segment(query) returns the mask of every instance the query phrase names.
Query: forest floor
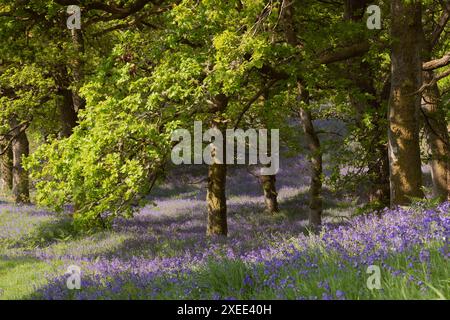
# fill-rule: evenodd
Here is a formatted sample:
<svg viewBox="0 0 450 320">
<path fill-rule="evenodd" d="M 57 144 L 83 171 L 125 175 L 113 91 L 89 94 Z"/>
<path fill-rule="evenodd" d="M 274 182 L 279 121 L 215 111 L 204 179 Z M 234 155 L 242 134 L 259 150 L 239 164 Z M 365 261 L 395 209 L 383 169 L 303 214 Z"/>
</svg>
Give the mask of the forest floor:
<svg viewBox="0 0 450 320">
<path fill-rule="evenodd" d="M 307 162 L 303 157 L 283 159 L 277 181 L 281 212 L 273 216 L 264 212 L 264 202 L 258 180 L 245 168 L 231 168 L 227 185 L 229 238 L 210 239 L 205 236 L 206 224 L 205 181 L 201 181 L 207 171 L 201 166 L 181 169 L 170 175 L 164 185 L 158 187 L 153 194 L 156 206 L 148 205 L 131 219 L 118 219 L 111 230 L 82 235 L 74 231 L 67 214 L 57 214 L 31 206 L 15 206 L 3 201 L 0 205 L 0 299 L 240 299 L 244 298 L 277 299 L 450 299 L 450 272 L 448 266 L 448 240 L 450 225 L 449 202 L 437 208 L 419 207 L 386 211 L 380 216 L 375 214 L 353 217 L 357 207 L 357 198 L 331 192 L 326 188 L 324 193 L 325 227 L 319 235 L 309 235 L 305 229 L 307 218 L 308 181 Z M 67 268 L 71 265 L 79 266 L 81 270 L 81 290 L 67 289 Z M 380 289 L 369 289 L 367 269 L 370 264 L 380 268 Z"/>
</svg>

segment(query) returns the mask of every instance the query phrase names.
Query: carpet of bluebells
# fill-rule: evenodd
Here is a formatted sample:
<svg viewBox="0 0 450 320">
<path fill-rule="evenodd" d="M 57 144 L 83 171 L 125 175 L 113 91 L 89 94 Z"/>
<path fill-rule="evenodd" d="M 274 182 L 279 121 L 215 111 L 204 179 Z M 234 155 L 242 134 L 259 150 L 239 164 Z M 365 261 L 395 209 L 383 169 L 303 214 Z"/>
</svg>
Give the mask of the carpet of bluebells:
<svg viewBox="0 0 450 320">
<path fill-rule="evenodd" d="M 450 273 L 448 269 L 450 225 L 450 202 L 434 207 L 424 205 L 353 216 L 354 204 L 343 195 L 338 198 L 325 195 L 325 223 L 319 234 L 310 234 L 305 228 L 307 216 L 307 173 L 305 162 L 302 158 L 283 167 L 278 177 L 279 198 L 282 211 L 273 217 L 264 212 L 264 203 L 257 181 L 250 172 L 240 169 L 234 172 L 228 184 L 229 238 L 206 238 L 205 233 L 206 210 L 204 182 L 190 181 L 180 176 L 170 179 L 155 192 L 155 204 L 146 206 L 132 219 L 117 219 L 111 230 L 89 234 L 81 234 L 73 231 L 68 214 L 57 214 L 30 206 L 13 206 L 7 203 L 0 204 L 0 298 L 41 299 L 317 299 L 450 298 Z M 68 290 L 66 269 L 71 265 L 79 266 L 81 270 L 81 290 Z M 381 288 L 369 290 L 367 268 L 372 264 L 381 269 Z"/>
</svg>

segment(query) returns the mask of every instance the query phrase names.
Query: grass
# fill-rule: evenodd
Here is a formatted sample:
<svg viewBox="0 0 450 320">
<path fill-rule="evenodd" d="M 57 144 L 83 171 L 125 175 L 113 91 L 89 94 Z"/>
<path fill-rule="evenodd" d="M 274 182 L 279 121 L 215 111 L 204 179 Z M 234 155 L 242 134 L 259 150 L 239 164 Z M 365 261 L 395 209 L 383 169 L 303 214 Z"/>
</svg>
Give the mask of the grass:
<svg viewBox="0 0 450 320">
<path fill-rule="evenodd" d="M 21 258 L 3 259 L 0 260 L 0 300 L 23 299 L 31 295 L 38 288 L 45 285 L 47 283 L 47 279 L 45 275 L 51 272 L 55 272 L 57 268 L 57 264 L 49 264 L 38 259 L 26 258 Z"/>
<path fill-rule="evenodd" d="M 199 285 L 198 289 L 191 292 L 189 297 L 198 298 L 213 298 L 219 296 L 223 298 L 250 299 L 336 299 L 342 298 L 355 300 L 378 299 L 392 299 L 396 300 L 409 299 L 450 299 L 450 270 L 448 266 L 448 261 L 439 251 L 443 244 L 436 242 L 429 245 L 430 258 L 429 262 L 418 262 L 411 264 L 410 257 L 417 257 L 423 248 L 416 248 L 408 252 L 398 255 L 393 255 L 380 266 L 381 289 L 369 289 L 367 285 L 368 279 L 371 275 L 365 266 L 342 265 L 342 259 L 332 253 L 314 252 L 316 264 L 307 275 L 298 271 L 309 269 L 300 263 L 285 264 L 278 268 L 275 279 L 273 272 L 267 272 L 267 268 L 263 265 L 250 266 L 238 260 L 226 260 L 216 261 L 212 260 L 194 276 L 195 280 Z M 175 298 L 169 295 L 164 298 Z"/>
<path fill-rule="evenodd" d="M 411 257 L 417 257 L 423 248 L 417 248 L 399 255 L 393 255 L 381 265 L 381 289 L 368 289 L 367 282 L 369 275 L 365 266 L 342 265 L 342 259 L 332 253 L 324 253 L 320 250 L 313 252 L 315 264 L 313 268 L 305 266 L 301 260 L 291 264 L 284 264 L 274 272 L 267 272 L 267 268 L 263 264 L 249 265 L 239 260 L 219 259 L 212 259 L 204 266 L 193 272 L 189 278 L 183 277 L 180 282 L 167 281 L 163 278 L 157 279 L 151 284 L 152 288 L 158 285 L 162 290 L 153 298 L 162 299 L 212 299 L 216 298 L 235 299 L 345 299 L 359 300 L 374 299 L 392 299 L 396 300 L 411 299 L 450 299 L 450 272 L 447 261 L 439 251 L 443 243 L 435 242 L 428 245 L 430 256 L 429 262 L 418 262 L 411 264 Z M 1 298 L 18 299 L 32 293 L 33 286 L 38 286 L 44 282 L 38 276 L 51 269 L 48 265 L 35 261 L 14 261 L 0 264 L 0 273 L 0 287 L 5 285 L 12 290 Z M 145 288 L 137 288 L 130 282 L 121 287 L 121 292 L 106 291 L 101 298 L 116 299 L 140 299 L 147 298 Z M 97 284 L 106 289 L 107 281 Z M 95 291 L 99 288 L 91 287 L 85 290 Z M 307 274 L 298 271 L 301 270 L 310 270 Z"/>
<path fill-rule="evenodd" d="M 377 299 L 449 299 L 450 295 L 449 272 L 448 263 L 437 250 L 437 246 L 430 250 L 431 256 L 430 265 L 420 264 L 413 269 L 409 268 L 407 256 L 417 254 L 420 248 L 399 256 L 394 256 L 385 263 L 397 270 L 403 270 L 406 274 L 398 275 L 381 266 L 381 290 L 367 288 L 367 280 L 370 275 L 366 273 L 366 268 L 347 266 L 343 268 L 339 266 L 340 261 L 331 255 L 323 256 L 318 259 L 315 271 L 306 276 L 302 275 L 298 265 L 284 266 L 278 270 L 276 280 L 270 285 L 272 274 L 264 275 L 264 265 L 250 266 L 238 260 L 212 260 L 205 266 L 195 272 L 190 279 L 183 278 L 183 285 L 164 281 L 162 278 L 151 285 L 163 288 L 155 298 L 160 299 L 212 299 L 216 298 L 235 299 L 348 299 L 356 300 Z M 107 297 L 113 299 L 138 299 L 147 297 L 141 288 L 135 288 L 131 282 L 124 286 L 122 291 L 116 294 L 110 293 Z M 255 279 L 255 268 L 258 280 Z M 248 279 L 249 273 L 253 277 Z"/>
</svg>

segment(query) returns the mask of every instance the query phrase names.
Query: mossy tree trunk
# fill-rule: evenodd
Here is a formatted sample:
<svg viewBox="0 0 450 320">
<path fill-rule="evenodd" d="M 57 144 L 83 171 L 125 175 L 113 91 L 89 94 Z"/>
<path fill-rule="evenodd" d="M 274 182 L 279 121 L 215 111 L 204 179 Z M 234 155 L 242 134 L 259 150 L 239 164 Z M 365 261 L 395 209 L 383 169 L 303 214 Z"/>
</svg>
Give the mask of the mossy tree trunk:
<svg viewBox="0 0 450 320">
<path fill-rule="evenodd" d="M 301 76 L 299 73 L 297 87 L 299 100 L 301 104 L 298 112 L 309 153 L 311 174 L 311 180 L 309 196 L 309 224 L 312 229 L 317 230 L 321 222 L 323 206 L 322 199 L 322 153 L 320 143 L 312 121 L 311 111 L 304 107 L 309 105 L 309 95 L 302 81 Z M 299 44 L 294 20 L 295 12 L 294 7 L 295 3 L 293 2 L 284 6 L 283 11 L 282 20 L 286 42 L 296 48 Z"/>
<path fill-rule="evenodd" d="M 447 130 L 447 125 L 445 121 L 445 115 L 439 104 L 440 102 L 440 92 L 436 83 L 424 90 L 422 102 L 422 113 L 424 121 L 424 128 L 428 144 L 431 154 L 430 162 L 433 186 L 433 196 L 446 200 L 449 195 L 449 189 L 450 181 L 448 181 L 449 161 L 450 157 L 449 138 Z M 435 75 L 432 71 L 424 71 L 424 83 L 430 83 Z"/>
<path fill-rule="evenodd" d="M 391 54 L 391 87 L 389 103 L 389 127 L 388 131 L 390 174 L 391 206 L 400 205 L 408 205 L 413 197 L 423 197 L 421 164 L 418 126 L 419 122 L 419 111 L 421 100 L 420 94 L 417 93 L 422 83 L 422 61 L 421 56 L 422 44 L 421 3 L 416 1 L 408 3 L 402 0 L 391 0 L 391 16 L 396 18 L 391 21 L 391 36 L 393 40 Z"/>
<path fill-rule="evenodd" d="M 225 162 L 225 157 L 226 153 L 223 149 L 223 160 L 221 164 L 216 162 L 208 166 L 208 179 L 206 201 L 207 199 L 207 236 L 227 236 L 228 231 L 227 220 L 226 187 L 226 180 L 227 168 Z M 219 94 L 214 97 L 212 106 L 211 104 L 211 113 L 218 114 L 217 118 L 220 118 L 220 113 L 224 111 L 228 104 L 228 97 L 222 94 Z M 223 132 L 223 126 L 218 119 L 212 122 L 212 127 Z M 212 156 L 214 159 L 214 149 Z"/>
<path fill-rule="evenodd" d="M 226 184 L 226 164 L 213 164 L 208 166 L 208 175 L 207 198 L 208 219 L 207 224 L 207 235 L 211 236 L 216 235 L 227 236 L 228 231 L 227 222 L 227 210 L 225 190 Z"/>
<path fill-rule="evenodd" d="M 323 171 L 322 160 L 322 154 L 320 141 L 314 128 L 311 113 L 308 109 L 301 108 L 299 113 L 300 115 L 301 123 L 309 152 L 310 170 L 311 178 L 309 196 L 309 224 L 313 229 L 317 229 L 320 225 L 322 221 L 323 202 L 322 199 L 322 175 Z"/>
<path fill-rule="evenodd" d="M 12 190 L 13 184 L 13 154 L 11 146 L 7 146 L 5 143 L 1 148 L 1 151 L 4 152 L 1 156 L 0 159 L 0 164 L 1 184 L 1 188 L 3 192 L 7 192 Z"/>
<path fill-rule="evenodd" d="M 29 154 L 29 143 L 27 135 L 25 130 L 19 126 L 18 127 L 18 122 L 14 120 L 11 126 L 17 128 L 12 132 L 13 138 L 12 142 L 13 164 L 12 177 L 13 183 L 12 194 L 13 192 L 14 201 L 17 203 L 29 203 L 30 199 L 29 188 L 29 181 L 28 174 L 23 167 L 22 161 L 25 156 L 26 158 Z"/>
</svg>

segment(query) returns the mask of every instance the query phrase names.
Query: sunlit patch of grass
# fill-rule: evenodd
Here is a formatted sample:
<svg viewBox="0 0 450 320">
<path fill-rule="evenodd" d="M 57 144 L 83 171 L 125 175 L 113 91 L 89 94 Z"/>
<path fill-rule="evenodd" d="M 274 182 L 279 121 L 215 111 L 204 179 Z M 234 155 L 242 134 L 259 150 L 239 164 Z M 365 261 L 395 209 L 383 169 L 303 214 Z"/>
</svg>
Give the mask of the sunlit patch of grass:
<svg viewBox="0 0 450 320">
<path fill-rule="evenodd" d="M 77 257 L 88 256 L 94 256 L 111 253 L 122 248 L 124 242 L 132 238 L 132 235 L 120 234 L 115 234 L 109 231 L 105 231 L 91 235 L 79 237 L 65 241 L 59 241 L 46 248 L 45 251 L 54 255 L 59 256 L 69 255 Z"/>
<path fill-rule="evenodd" d="M 16 258 L 8 259 L 4 257 L 0 257 L 0 300 L 21 299 L 28 297 L 31 294 L 38 288 L 46 284 L 48 280 L 47 281 L 46 273 L 54 272 L 57 268 L 58 262 L 54 262 L 51 264 L 32 258 Z"/>
<path fill-rule="evenodd" d="M 26 210 L 21 211 L 16 208 L 13 209 L 15 210 L 5 209 L 0 210 L 0 243 L 4 243 L 6 245 L 13 245 L 22 243 L 25 237 L 29 238 L 29 235 L 37 230 L 38 227 L 53 220 L 55 218 L 48 216 L 33 216 L 29 214 Z"/>
</svg>

